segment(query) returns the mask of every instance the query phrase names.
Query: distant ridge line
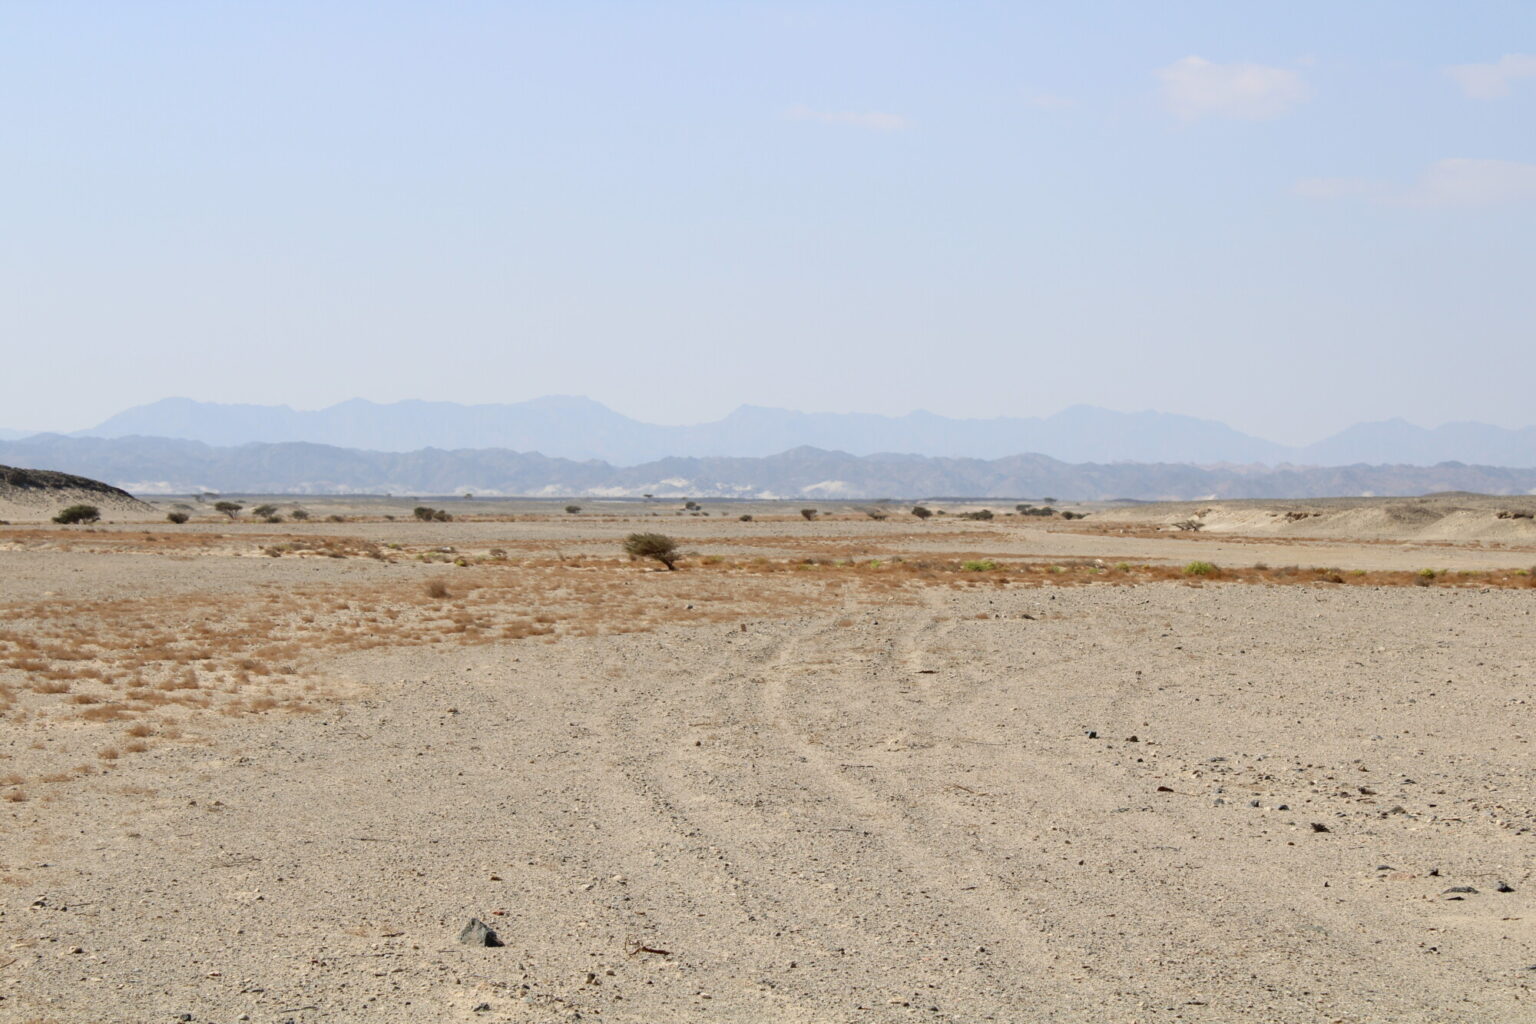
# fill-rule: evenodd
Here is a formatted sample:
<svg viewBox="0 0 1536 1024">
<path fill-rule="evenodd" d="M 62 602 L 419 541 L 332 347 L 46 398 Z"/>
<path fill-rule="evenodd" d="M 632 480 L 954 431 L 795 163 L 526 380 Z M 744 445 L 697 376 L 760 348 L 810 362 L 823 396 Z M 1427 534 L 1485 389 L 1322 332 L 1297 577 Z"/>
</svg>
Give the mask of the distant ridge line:
<svg viewBox="0 0 1536 1024">
<path fill-rule="evenodd" d="M 1375 465 L 1282 468 L 1201 466 L 1184 463 L 1069 463 L 1036 453 L 987 459 L 886 455 L 861 456 L 803 446 L 766 457 L 667 458 L 629 467 L 501 449 L 424 450 L 399 454 L 306 443 L 255 443 L 223 447 L 185 440 L 153 437 L 99 438 L 40 435 L 0 444 L 0 464 L 68 472 L 108 482 L 136 494 L 227 493 L 454 495 L 553 497 L 804 498 L 814 500 L 900 501 L 946 495 L 1002 501 L 1044 500 L 1017 496 L 1049 496 L 1065 501 L 1408 496 L 1455 490 L 1509 496 L 1536 494 L 1536 469 L 1445 463 L 1437 466 Z"/>
<path fill-rule="evenodd" d="M 1071 463 L 1182 463 L 1243 466 L 1435 465 L 1449 461 L 1495 466 L 1536 467 L 1536 426 L 1514 430 L 1478 423 L 1450 423 L 1429 430 L 1399 419 L 1357 424 L 1314 444 L 1294 447 L 1252 436 L 1213 420 L 1153 411 L 1123 413 L 1080 404 L 1045 417 L 950 418 L 919 410 L 899 417 L 857 413 L 805 413 L 747 405 L 717 421 L 687 426 L 647 424 L 583 397 L 550 396 L 519 403 L 469 405 L 415 400 L 384 404 L 355 399 L 315 411 L 297 411 L 286 406 L 224 405 L 176 397 L 128 409 L 75 436 L 104 437 L 147 436 L 200 441 L 218 446 L 258 443 L 303 442 L 387 452 L 500 448 L 577 460 L 598 459 L 619 466 L 633 466 L 670 457 L 769 457 L 803 446 L 864 456 L 879 454 L 994 459 L 1030 451 Z"/>
</svg>

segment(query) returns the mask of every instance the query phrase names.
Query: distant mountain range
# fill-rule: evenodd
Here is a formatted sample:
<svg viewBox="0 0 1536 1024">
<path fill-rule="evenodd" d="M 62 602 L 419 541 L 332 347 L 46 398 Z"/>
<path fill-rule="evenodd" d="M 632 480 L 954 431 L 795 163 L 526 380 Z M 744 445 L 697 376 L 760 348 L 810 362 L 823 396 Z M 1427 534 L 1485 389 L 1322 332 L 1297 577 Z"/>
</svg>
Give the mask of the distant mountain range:
<svg viewBox="0 0 1536 1024">
<path fill-rule="evenodd" d="M 1536 493 L 1536 471 L 1449 463 L 1432 467 L 1394 465 L 1331 467 L 1211 467 L 1162 463 L 1071 464 L 1036 453 L 984 459 L 882 454 L 864 456 L 803 446 L 766 457 L 673 457 L 628 467 L 499 449 L 421 450 L 402 454 L 293 442 L 216 447 L 193 441 L 159 438 L 89 438 L 44 434 L 17 441 L 0 441 L 0 464 L 63 471 L 106 481 L 137 494 L 217 492 L 317 494 L 358 493 L 621 497 L 625 496 L 841 499 L 910 498 L 939 495 L 1005 498 L 1053 497 L 1064 500 L 1241 498 L 1408 495 L 1454 490 L 1499 494 Z"/>
<path fill-rule="evenodd" d="M 663 426 L 636 421 L 585 397 L 547 397 L 519 403 L 478 405 L 417 401 L 382 404 L 356 399 L 316 411 L 297 411 L 286 406 L 228 405 L 173 398 L 129 409 L 76 436 L 105 438 L 137 436 L 193 440 L 216 446 L 300 442 L 381 452 L 502 448 L 574 460 L 599 459 L 622 467 L 672 457 L 762 457 L 804 446 L 861 455 L 894 453 L 993 460 L 1032 452 L 1070 463 L 1113 462 L 1343 466 L 1361 463 L 1429 466 L 1448 461 L 1497 466 L 1536 467 L 1536 427 L 1512 430 L 1476 423 L 1454 423 L 1428 430 L 1398 419 L 1356 425 L 1311 446 L 1289 447 L 1248 435 L 1219 422 L 1159 412 L 1124 413 L 1079 405 L 1047 417 L 960 419 L 919 411 L 902 416 L 804 413 L 745 405 L 719 421 L 691 426 Z"/>
</svg>

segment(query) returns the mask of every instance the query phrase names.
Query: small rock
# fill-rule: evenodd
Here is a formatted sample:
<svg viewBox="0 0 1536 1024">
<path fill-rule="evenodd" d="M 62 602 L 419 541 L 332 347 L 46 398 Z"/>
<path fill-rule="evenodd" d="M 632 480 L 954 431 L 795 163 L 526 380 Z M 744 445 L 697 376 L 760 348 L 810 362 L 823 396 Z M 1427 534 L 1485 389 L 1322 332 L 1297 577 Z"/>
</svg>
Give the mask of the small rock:
<svg viewBox="0 0 1536 1024">
<path fill-rule="evenodd" d="M 1513 892 L 1516 890 L 1506 882 L 1500 881 L 1496 887 L 1496 891 L 1502 893 L 1508 893 Z"/>
<path fill-rule="evenodd" d="M 1257 799 L 1253 799 L 1248 802 L 1248 806 L 1252 808 L 1257 808 L 1261 807 L 1261 801 Z"/>
<path fill-rule="evenodd" d="M 486 1002 L 482 1002 L 474 1007 L 472 1012 L 479 1013 L 489 1012 L 492 1008 L 490 1003 Z"/>
<path fill-rule="evenodd" d="M 493 929 L 477 918 L 472 918 L 459 933 L 458 942 L 469 945 L 487 947 L 499 947 L 503 944 Z"/>
<path fill-rule="evenodd" d="M 1088 739 L 1097 739 L 1098 735 L 1096 731 L 1089 730 L 1086 735 Z"/>
<path fill-rule="evenodd" d="M 1464 894 L 1478 894 L 1479 890 L 1472 886 L 1467 886 L 1453 886 L 1443 891 L 1443 894 L 1451 894 L 1455 893 Z"/>
<path fill-rule="evenodd" d="M 1397 870 L 1393 867 L 1388 865 L 1381 864 L 1376 866 L 1375 871 L 1386 871 L 1388 872 Z"/>
<path fill-rule="evenodd" d="M 1311 826 L 1312 831 L 1316 833 L 1327 833 L 1332 832 L 1330 828 L 1324 824 L 1313 822 Z"/>
<path fill-rule="evenodd" d="M 1167 792 L 1169 793 L 1174 792 L 1171 787 L 1161 785 L 1156 788 L 1156 792 Z"/>
<path fill-rule="evenodd" d="M 1279 804 L 1276 809 L 1280 811 L 1289 811 L 1290 809 L 1289 804 Z"/>
</svg>

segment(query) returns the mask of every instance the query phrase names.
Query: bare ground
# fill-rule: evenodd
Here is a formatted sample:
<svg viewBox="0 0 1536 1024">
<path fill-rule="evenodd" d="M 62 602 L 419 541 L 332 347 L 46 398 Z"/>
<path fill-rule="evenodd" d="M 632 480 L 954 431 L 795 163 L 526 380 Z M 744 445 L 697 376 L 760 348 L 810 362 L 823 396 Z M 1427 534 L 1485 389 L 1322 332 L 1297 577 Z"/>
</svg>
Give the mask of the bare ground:
<svg viewBox="0 0 1536 1024">
<path fill-rule="evenodd" d="M 1521 1021 L 1531 1019 L 1536 945 L 1530 853 L 1536 826 L 1530 689 L 1536 597 L 1522 544 L 1287 541 L 1287 572 L 1253 570 L 1249 537 L 1103 536 L 1034 524 L 791 523 L 679 519 L 663 524 L 697 550 L 675 574 L 613 560 L 614 539 L 654 518 L 519 521 L 0 531 L 0 687 L 0 1021 L 97 1021 L 607 1020 L 964 1021 Z M 454 940 L 471 916 L 492 924 L 506 945 L 473 949 Z M 1218 552 L 1223 577 L 1184 576 L 1182 564 Z M 1002 567 L 968 572 L 953 559 L 994 557 Z"/>
</svg>

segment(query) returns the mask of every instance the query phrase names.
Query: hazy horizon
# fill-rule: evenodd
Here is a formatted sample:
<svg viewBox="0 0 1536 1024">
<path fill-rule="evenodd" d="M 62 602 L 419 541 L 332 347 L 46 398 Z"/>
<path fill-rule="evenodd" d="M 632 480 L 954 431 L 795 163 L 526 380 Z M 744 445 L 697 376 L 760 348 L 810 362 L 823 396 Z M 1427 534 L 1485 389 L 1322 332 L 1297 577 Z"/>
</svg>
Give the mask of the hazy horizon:
<svg viewBox="0 0 1536 1024">
<path fill-rule="evenodd" d="M 169 395 L 317 410 L 354 397 L 512 403 L 551 394 L 583 395 L 650 424 L 711 422 L 743 404 L 800 410 L 977 418 L 1047 416 L 1073 405 L 1196 416 L 1287 445 L 1304 445 L 1361 421 L 1529 425 L 1536 303 L 1536 6 L 1518 3 L 1251 6 L 1102 3 L 1068 6 L 572 3 L 559 5 L 271 4 L 248 8 L 177 3 L 0 6 L 0 110 L 17 144 L 0 168 L 9 203 L 0 237 L 1 428 L 74 431 Z"/>
<path fill-rule="evenodd" d="M 1135 408 L 1115 409 L 1091 403 L 1074 403 L 1047 411 L 992 416 L 949 416 L 932 409 L 916 408 L 890 413 L 856 409 L 795 409 L 752 402 L 737 403 L 719 416 L 672 421 L 664 418 L 650 419 L 584 394 L 547 394 L 516 401 L 475 403 L 444 399 L 402 398 L 387 402 L 356 396 L 319 406 L 303 406 L 285 402 L 241 402 L 219 403 L 184 395 L 165 396 L 142 405 L 151 405 L 161 401 L 188 401 L 207 404 L 269 408 L 287 408 L 300 413 L 318 412 L 356 401 L 385 405 L 413 402 L 447 402 L 462 405 L 497 405 L 550 399 L 592 401 L 626 417 L 653 426 L 680 427 L 705 425 L 723 419 L 742 408 L 763 408 L 811 416 L 828 415 L 872 415 L 899 419 L 905 416 L 928 413 L 952 419 L 1034 418 L 1045 419 L 1085 406 L 1125 415 L 1148 413 L 1181 416 L 1192 415 L 1175 409 L 1157 408 Z M 1345 428 L 1371 422 L 1402 421 L 1421 428 L 1430 429 L 1462 423 L 1478 423 L 1514 429 L 1536 426 L 1536 419 L 1506 424 L 1482 420 L 1450 420 L 1424 423 L 1409 416 L 1388 416 L 1376 421 L 1361 420 L 1345 424 Z M 113 415 L 138 407 L 129 406 L 93 421 L 62 429 L 39 430 L 34 433 L 75 434 L 91 430 Z M 1286 442 L 1261 434 L 1243 431 L 1258 439 L 1276 442 L 1299 448 L 1331 438 L 1337 431 L 1306 438 L 1298 443 Z M 0 430 L 33 433 L 30 429 L 0 422 Z M 1195 417 L 1238 428 L 1214 417 Z"/>
</svg>

